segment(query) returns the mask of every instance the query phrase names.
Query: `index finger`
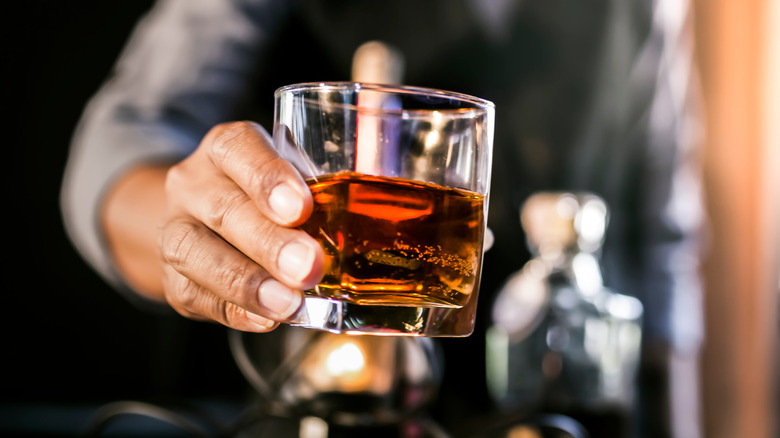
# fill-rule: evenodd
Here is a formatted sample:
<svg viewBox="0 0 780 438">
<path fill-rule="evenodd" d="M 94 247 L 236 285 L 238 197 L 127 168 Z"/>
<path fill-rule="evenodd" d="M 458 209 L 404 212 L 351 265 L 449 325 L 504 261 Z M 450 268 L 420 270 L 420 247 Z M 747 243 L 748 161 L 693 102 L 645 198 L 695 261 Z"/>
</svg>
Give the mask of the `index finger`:
<svg viewBox="0 0 780 438">
<path fill-rule="evenodd" d="M 253 201 L 265 215 L 280 225 L 291 227 L 300 225 L 310 216 L 312 209 L 312 198 L 308 186 L 295 168 L 280 156 L 273 147 L 271 138 L 261 126 L 252 122 L 233 122 L 219 125 L 212 129 L 203 140 L 210 160 L 239 186 Z"/>
</svg>

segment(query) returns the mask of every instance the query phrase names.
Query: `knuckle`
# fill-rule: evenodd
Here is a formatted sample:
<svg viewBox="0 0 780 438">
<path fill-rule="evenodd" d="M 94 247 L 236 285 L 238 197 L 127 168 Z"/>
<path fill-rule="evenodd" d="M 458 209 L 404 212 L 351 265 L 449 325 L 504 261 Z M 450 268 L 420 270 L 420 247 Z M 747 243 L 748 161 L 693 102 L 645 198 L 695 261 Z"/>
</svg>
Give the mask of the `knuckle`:
<svg viewBox="0 0 780 438">
<path fill-rule="evenodd" d="M 231 190 L 227 191 L 220 191 L 216 192 L 209 203 L 209 208 L 206 214 L 205 220 L 208 227 L 216 231 L 223 229 L 230 220 L 230 218 L 248 202 L 248 198 L 243 192 L 236 190 Z"/>
<path fill-rule="evenodd" d="M 179 313 L 188 317 L 192 317 L 198 314 L 197 309 L 199 298 L 202 293 L 199 286 L 191 280 L 176 272 L 165 276 L 165 287 L 166 291 L 165 296 L 167 303 Z"/>
<path fill-rule="evenodd" d="M 210 141 L 206 142 L 208 154 L 213 162 L 219 167 L 232 167 L 233 177 L 240 181 L 252 196 L 260 195 L 269 191 L 281 181 L 289 179 L 289 173 L 294 171 L 290 164 L 276 153 L 272 146 L 272 142 L 261 126 L 252 122 L 241 121 L 222 124 L 213 128 L 210 137 Z M 255 153 L 247 154 L 246 144 L 251 144 Z M 240 166 L 228 166 L 228 163 L 240 161 Z M 267 137 L 267 143 L 260 140 Z"/>
<path fill-rule="evenodd" d="M 216 162 L 223 162 L 227 160 L 235 150 L 251 133 L 256 132 L 256 126 L 254 123 L 245 121 L 237 121 L 235 122 L 228 122 L 217 125 L 210 130 L 206 137 L 209 140 L 206 142 L 208 155 Z"/>
<path fill-rule="evenodd" d="M 181 287 L 177 289 L 176 300 L 180 306 L 190 311 L 194 311 L 197 309 L 202 293 L 201 288 L 191 281 L 186 281 Z"/>
<path fill-rule="evenodd" d="M 192 259 L 195 251 L 197 238 L 198 228 L 195 224 L 188 221 L 176 221 L 167 225 L 161 235 L 161 241 L 160 246 L 163 259 L 169 264 L 174 267 L 179 267 L 187 265 Z"/>
<path fill-rule="evenodd" d="M 232 327 L 240 327 L 244 325 L 244 310 L 240 307 L 233 303 L 228 301 L 220 300 L 219 303 L 219 316 L 224 325 Z"/>
<path fill-rule="evenodd" d="M 247 234 L 247 237 L 250 242 L 250 247 L 254 250 L 249 257 L 256 259 L 261 266 L 267 266 L 268 258 L 277 253 L 285 240 L 287 231 L 269 221 L 261 221 L 252 225 Z"/>
<path fill-rule="evenodd" d="M 166 193 L 176 193 L 179 187 L 181 187 L 185 176 L 184 164 L 181 162 L 170 167 L 166 173 L 165 184 L 164 188 L 165 188 Z"/>
<path fill-rule="evenodd" d="M 269 192 L 282 181 L 289 179 L 287 173 L 291 171 L 289 162 L 278 156 L 275 156 L 258 164 L 256 171 L 252 172 L 248 177 L 251 185 L 254 189 L 264 192 Z"/>
<path fill-rule="evenodd" d="M 211 308 L 208 312 L 209 316 L 214 320 L 224 325 L 229 325 L 230 312 L 228 311 L 229 303 L 223 299 L 217 298 L 211 302 Z"/>
<path fill-rule="evenodd" d="M 224 288 L 226 295 L 235 298 L 235 300 L 239 300 L 244 297 L 253 290 L 257 290 L 262 280 L 260 275 L 247 265 L 236 263 L 222 264 L 217 270 L 216 275 L 217 282 Z"/>
</svg>

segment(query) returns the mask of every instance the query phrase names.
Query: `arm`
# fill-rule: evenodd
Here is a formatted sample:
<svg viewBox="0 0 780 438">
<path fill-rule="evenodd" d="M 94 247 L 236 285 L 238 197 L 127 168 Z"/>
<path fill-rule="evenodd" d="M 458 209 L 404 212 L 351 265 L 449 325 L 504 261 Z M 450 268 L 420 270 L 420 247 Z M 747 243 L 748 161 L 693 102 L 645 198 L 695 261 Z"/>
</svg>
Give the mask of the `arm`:
<svg viewBox="0 0 780 438">
<path fill-rule="evenodd" d="M 163 272 L 160 253 L 157 240 L 160 226 L 163 222 L 166 205 L 164 187 L 168 167 L 161 165 L 145 165 L 137 168 L 122 176 L 105 197 L 103 210 L 99 212 L 102 229 L 116 267 L 128 285 L 135 291 L 154 301 L 164 302 Z"/>
<path fill-rule="evenodd" d="M 79 250 L 103 277 L 134 300 L 140 295 L 154 302 L 166 301 L 176 310 L 189 317 L 213 319 L 235 328 L 264 331 L 289 315 L 300 300 L 300 289 L 310 286 L 318 275 L 319 249 L 310 238 L 291 228 L 307 216 L 308 191 L 294 169 L 277 158 L 263 129 L 251 124 L 218 125 L 234 116 L 245 95 L 264 41 L 281 12 L 273 1 L 225 1 L 171 0 L 159 3 L 139 25 L 118 63 L 113 78 L 103 86 L 86 110 L 76 134 L 63 183 L 62 206 L 67 230 Z M 301 242 L 304 266 L 296 267 L 300 275 L 286 277 L 278 259 L 284 243 Z M 299 207 L 276 216 L 268 204 L 271 191 L 284 181 L 288 200 L 299 200 Z M 246 239 L 247 228 L 264 231 L 265 238 L 241 252 L 237 241 Z M 242 223 L 226 221 L 226 216 L 235 211 L 248 215 Z M 225 151 L 238 138 L 243 147 Z M 219 187 L 219 191 L 206 196 L 207 189 Z M 202 276 L 205 268 L 218 275 Z M 243 201 L 242 210 L 229 203 Z M 253 325 L 247 315 L 260 316 Z M 184 254 L 185 247 L 199 249 Z M 249 178 L 259 172 L 266 177 Z"/>
</svg>

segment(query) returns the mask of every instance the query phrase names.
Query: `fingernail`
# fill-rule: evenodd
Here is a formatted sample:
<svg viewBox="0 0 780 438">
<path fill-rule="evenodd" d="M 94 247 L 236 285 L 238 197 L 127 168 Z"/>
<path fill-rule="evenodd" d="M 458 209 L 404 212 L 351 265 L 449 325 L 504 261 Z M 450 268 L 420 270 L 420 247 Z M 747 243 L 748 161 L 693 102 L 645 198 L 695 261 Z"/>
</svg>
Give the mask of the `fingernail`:
<svg viewBox="0 0 780 438">
<path fill-rule="evenodd" d="M 296 220 L 300 217 L 303 207 L 303 201 L 300 194 L 287 184 L 279 184 L 272 190 L 268 201 L 270 206 L 276 215 L 281 219 L 288 222 L 292 222 Z"/>
<path fill-rule="evenodd" d="M 283 247 L 279 255 L 278 264 L 280 271 L 289 279 L 295 282 L 302 282 L 307 276 L 311 270 L 313 265 L 315 256 L 313 248 L 305 244 L 298 241 L 292 241 Z"/>
<path fill-rule="evenodd" d="M 292 315 L 300 306 L 301 302 L 301 298 L 300 294 L 288 288 L 274 279 L 268 279 L 261 284 L 259 291 L 259 299 L 262 306 L 273 312 L 281 318 L 286 318 Z"/>
<path fill-rule="evenodd" d="M 273 328 L 277 323 L 274 321 L 251 312 L 246 312 L 247 319 L 248 319 L 253 323 L 259 327 L 264 329 L 268 329 Z"/>
</svg>

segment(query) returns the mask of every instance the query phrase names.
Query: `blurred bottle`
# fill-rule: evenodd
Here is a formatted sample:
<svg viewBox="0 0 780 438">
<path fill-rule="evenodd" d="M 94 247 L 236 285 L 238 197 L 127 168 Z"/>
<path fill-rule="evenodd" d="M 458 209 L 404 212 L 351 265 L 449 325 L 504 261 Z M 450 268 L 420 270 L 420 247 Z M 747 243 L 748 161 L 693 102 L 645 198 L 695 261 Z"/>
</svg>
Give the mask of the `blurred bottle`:
<svg viewBox="0 0 780 438">
<path fill-rule="evenodd" d="M 490 392 L 498 407 L 507 412 L 555 413 L 568 415 L 581 422 L 594 437 L 627 436 L 640 349 L 642 306 L 638 300 L 603 287 L 599 256 L 608 220 L 608 208 L 602 199 L 591 194 L 541 193 L 528 198 L 521 211 L 521 221 L 534 257 L 507 279 L 494 304 L 492 311 L 492 324 L 487 333 L 487 377 Z"/>
</svg>

